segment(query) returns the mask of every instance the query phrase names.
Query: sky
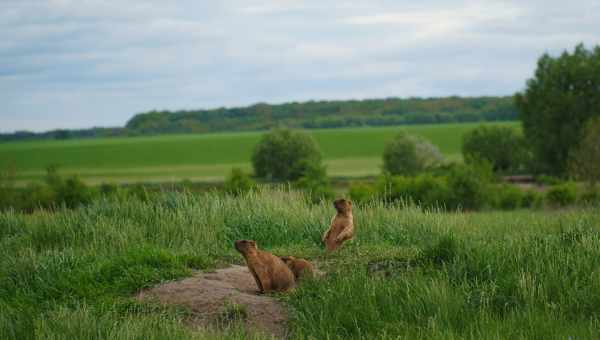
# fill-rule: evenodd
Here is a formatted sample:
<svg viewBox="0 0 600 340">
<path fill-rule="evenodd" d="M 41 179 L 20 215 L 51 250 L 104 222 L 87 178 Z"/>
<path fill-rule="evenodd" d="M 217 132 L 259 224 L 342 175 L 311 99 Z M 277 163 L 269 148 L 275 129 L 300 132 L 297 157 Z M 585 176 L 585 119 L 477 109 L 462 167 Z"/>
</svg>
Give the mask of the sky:
<svg viewBox="0 0 600 340">
<path fill-rule="evenodd" d="M 312 1 L 276 0 L 104 0 L 0 0 L 0 133 L 20 130 L 41 131 L 59 128 L 83 128 L 95 126 L 121 126 L 136 113 L 154 110 L 201 109 L 250 105 L 258 102 L 279 103 L 292 101 L 402 97 L 509 95 L 521 90 L 534 71 L 537 59 L 544 53 L 557 54 L 582 42 L 589 48 L 600 43 L 600 0 L 564 1 L 560 0 L 450 1 L 367 1 L 320 0 Z"/>
</svg>

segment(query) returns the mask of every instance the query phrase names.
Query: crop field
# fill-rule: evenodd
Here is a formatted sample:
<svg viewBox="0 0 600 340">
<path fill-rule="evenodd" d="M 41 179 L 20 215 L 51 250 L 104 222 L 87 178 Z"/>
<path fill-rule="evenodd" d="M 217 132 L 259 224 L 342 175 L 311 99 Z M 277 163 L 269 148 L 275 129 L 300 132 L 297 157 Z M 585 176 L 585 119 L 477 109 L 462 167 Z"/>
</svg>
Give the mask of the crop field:
<svg viewBox="0 0 600 340">
<path fill-rule="evenodd" d="M 193 135 L 170 135 L 166 136 L 52 141 L 38 141 L 0 144 L 0 166 L 14 166 L 18 182 L 23 183 L 41 178 L 47 166 L 58 165 L 64 174 L 77 174 L 88 183 L 113 182 L 160 181 L 166 182 L 187 179 L 199 181 L 221 181 L 232 167 L 241 167 L 249 170 L 252 151 L 261 136 L 260 132 Z M 330 175 L 351 177 L 373 175 L 380 172 L 381 158 L 385 142 L 400 131 L 423 136 L 438 146 L 447 159 L 456 160 L 461 159 L 460 150 L 463 134 L 479 124 L 457 124 L 419 125 L 396 127 L 344 129 L 310 130 L 321 148 Z M 518 127 L 518 123 L 510 122 L 505 124 Z"/>
<path fill-rule="evenodd" d="M 250 338 L 247 330 L 235 318 L 214 327 L 192 328 L 187 321 L 194 310 L 135 300 L 135 292 L 164 282 L 191 276 L 194 270 L 208 270 L 234 263 L 243 264 L 243 259 L 232 247 L 235 239 L 254 239 L 261 248 L 279 255 L 293 255 L 313 260 L 325 273 L 323 277 L 301 283 L 293 292 L 273 295 L 290 313 L 286 325 L 291 339 L 596 339 L 600 336 L 600 214 L 597 209 L 468 213 L 425 211 L 415 206 L 386 205 L 376 202 L 354 208 L 356 236 L 336 253 L 326 256 L 319 240 L 333 212 L 330 202 L 312 205 L 299 193 L 274 190 L 264 190 L 236 197 L 211 192 L 197 195 L 167 192 L 146 201 L 105 199 L 76 210 L 24 214 L 0 212 L 0 339 L 163 339 Z"/>
</svg>

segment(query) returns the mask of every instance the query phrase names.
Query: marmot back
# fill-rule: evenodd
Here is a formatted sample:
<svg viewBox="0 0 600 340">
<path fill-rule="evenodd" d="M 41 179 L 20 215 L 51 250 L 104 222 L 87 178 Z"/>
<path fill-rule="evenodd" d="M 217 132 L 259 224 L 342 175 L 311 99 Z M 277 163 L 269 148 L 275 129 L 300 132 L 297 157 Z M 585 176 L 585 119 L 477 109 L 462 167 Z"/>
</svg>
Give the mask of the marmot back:
<svg viewBox="0 0 600 340">
<path fill-rule="evenodd" d="M 294 274 L 297 281 L 303 277 L 314 277 L 314 266 L 308 261 L 304 259 L 299 259 L 292 256 L 283 256 L 280 257 L 283 261 L 290 269 Z"/>
<path fill-rule="evenodd" d="M 235 247 L 244 257 L 249 269 L 256 281 L 259 291 L 265 293 L 273 291 L 286 291 L 293 287 L 295 282 L 294 275 L 287 265 L 278 257 L 266 251 L 258 250 L 255 240 L 239 240 L 234 243 Z"/>
</svg>

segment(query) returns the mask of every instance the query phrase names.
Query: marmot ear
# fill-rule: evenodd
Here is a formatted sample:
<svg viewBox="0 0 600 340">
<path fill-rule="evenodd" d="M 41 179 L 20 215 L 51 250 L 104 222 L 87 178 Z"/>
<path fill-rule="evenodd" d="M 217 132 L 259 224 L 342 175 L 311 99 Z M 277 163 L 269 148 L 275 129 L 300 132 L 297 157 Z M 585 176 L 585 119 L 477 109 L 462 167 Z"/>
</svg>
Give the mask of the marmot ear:
<svg viewBox="0 0 600 340">
<path fill-rule="evenodd" d="M 250 244 L 256 247 L 256 241 L 252 240 L 248 241 Z"/>
<path fill-rule="evenodd" d="M 352 206 L 352 201 L 348 200 L 347 201 L 350 206 Z"/>
</svg>

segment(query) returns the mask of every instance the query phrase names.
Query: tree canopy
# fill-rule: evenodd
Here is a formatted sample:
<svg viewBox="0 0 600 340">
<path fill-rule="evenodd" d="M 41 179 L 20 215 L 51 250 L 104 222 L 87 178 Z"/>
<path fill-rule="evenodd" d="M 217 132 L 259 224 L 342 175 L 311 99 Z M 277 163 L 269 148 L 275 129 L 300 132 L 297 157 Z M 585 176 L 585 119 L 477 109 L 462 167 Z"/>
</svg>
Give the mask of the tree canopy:
<svg viewBox="0 0 600 340">
<path fill-rule="evenodd" d="M 264 134 L 254 150 L 252 161 L 255 173 L 257 177 L 271 180 L 286 181 L 296 181 L 306 174 L 307 170 L 321 165 L 321 154 L 316 142 L 309 134 L 299 131 L 294 131 L 287 129 L 276 129 L 268 133 Z"/>
<path fill-rule="evenodd" d="M 570 53 L 566 51 L 556 58 L 545 53 L 538 61 L 534 77 L 528 80 L 526 88 L 523 92 L 516 95 L 516 103 L 523 126 L 525 135 L 532 148 L 538 167 L 537 171 L 558 175 L 566 175 L 569 155 L 577 149 L 582 136 L 583 127 L 589 119 L 600 116 L 600 46 L 588 51 L 581 43 Z"/>
<path fill-rule="evenodd" d="M 392 175 L 414 175 L 424 170 L 440 165 L 444 160 L 442 155 L 435 145 L 422 138 L 404 133 L 400 133 L 387 143 L 384 150 L 383 159 L 383 165 L 384 171 Z"/>
<path fill-rule="evenodd" d="M 593 187 L 600 179 L 600 116 L 589 121 L 584 129 L 583 137 L 577 149 L 571 154 L 570 165 L 570 174 L 579 179 L 589 181 Z"/>
<path fill-rule="evenodd" d="M 494 171 L 504 173 L 519 171 L 523 169 L 528 162 L 529 153 L 522 135 L 515 129 L 511 127 L 499 126 L 488 126 L 482 125 L 468 132 L 463 136 L 462 153 L 466 162 L 470 162 L 480 160 L 484 160 L 490 163 Z"/>
</svg>

